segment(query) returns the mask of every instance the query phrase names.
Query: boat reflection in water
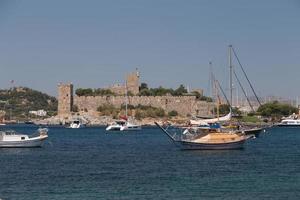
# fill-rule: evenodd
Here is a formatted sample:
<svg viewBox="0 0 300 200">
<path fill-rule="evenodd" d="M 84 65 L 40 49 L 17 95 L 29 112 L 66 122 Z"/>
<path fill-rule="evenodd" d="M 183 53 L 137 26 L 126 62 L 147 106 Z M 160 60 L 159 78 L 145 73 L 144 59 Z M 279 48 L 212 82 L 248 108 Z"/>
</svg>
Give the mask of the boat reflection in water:
<svg viewBox="0 0 300 200">
<path fill-rule="evenodd" d="M 187 127 L 174 127 L 170 126 L 164 127 L 155 122 L 156 125 L 179 147 L 184 150 L 222 150 L 237 149 L 241 149 L 244 147 L 244 143 L 249 139 L 255 137 L 252 135 L 247 135 L 234 131 L 224 132 L 219 129 L 211 128 Z"/>
</svg>

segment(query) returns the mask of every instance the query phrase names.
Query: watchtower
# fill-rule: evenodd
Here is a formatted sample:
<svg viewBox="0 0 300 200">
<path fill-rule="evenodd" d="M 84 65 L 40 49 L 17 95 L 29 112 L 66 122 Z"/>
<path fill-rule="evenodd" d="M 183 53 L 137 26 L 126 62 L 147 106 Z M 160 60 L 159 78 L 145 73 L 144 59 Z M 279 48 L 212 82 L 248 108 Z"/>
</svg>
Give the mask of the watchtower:
<svg viewBox="0 0 300 200">
<path fill-rule="evenodd" d="M 127 75 L 126 82 L 128 92 L 130 92 L 134 95 L 137 95 L 139 92 L 139 78 L 140 76 L 138 71 L 136 68 L 136 72 L 131 73 Z"/>
<path fill-rule="evenodd" d="M 58 86 L 58 116 L 63 117 L 67 117 L 72 114 L 71 113 L 73 105 L 73 85 L 71 84 L 64 84 L 60 83 Z"/>
</svg>

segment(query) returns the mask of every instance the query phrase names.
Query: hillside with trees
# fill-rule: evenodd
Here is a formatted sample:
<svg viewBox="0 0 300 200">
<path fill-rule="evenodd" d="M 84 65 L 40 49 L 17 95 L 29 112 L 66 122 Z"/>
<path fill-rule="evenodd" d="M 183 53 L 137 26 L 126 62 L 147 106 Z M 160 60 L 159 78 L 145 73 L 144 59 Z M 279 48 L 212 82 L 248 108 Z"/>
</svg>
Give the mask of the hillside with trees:
<svg viewBox="0 0 300 200">
<path fill-rule="evenodd" d="M 29 111 L 43 110 L 47 111 L 47 116 L 51 116 L 56 115 L 57 111 L 57 105 L 58 103 L 56 98 L 48 95 L 44 93 L 24 87 L 18 87 L 16 88 L 8 89 L 4 89 L 0 90 L 0 110 L 5 113 L 5 119 L 10 120 L 10 119 L 19 120 L 25 120 L 29 118 L 34 116 L 29 115 Z"/>
</svg>

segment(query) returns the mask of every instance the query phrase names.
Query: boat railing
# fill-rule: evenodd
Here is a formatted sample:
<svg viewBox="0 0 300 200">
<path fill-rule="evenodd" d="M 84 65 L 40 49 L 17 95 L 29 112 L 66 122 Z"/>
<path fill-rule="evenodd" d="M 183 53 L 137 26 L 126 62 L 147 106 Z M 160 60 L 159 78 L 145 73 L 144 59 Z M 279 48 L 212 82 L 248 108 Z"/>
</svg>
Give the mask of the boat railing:
<svg viewBox="0 0 300 200">
<path fill-rule="evenodd" d="M 39 128 L 37 131 L 27 137 L 32 138 L 33 138 L 45 135 L 47 135 L 48 131 L 48 129 L 46 128 Z"/>
<path fill-rule="evenodd" d="M 208 134 L 204 130 L 200 128 L 194 127 L 188 126 L 190 127 L 184 126 L 176 126 L 170 124 L 166 125 L 160 126 L 168 135 L 170 137 L 174 140 L 177 141 L 190 141 L 205 135 Z"/>
</svg>

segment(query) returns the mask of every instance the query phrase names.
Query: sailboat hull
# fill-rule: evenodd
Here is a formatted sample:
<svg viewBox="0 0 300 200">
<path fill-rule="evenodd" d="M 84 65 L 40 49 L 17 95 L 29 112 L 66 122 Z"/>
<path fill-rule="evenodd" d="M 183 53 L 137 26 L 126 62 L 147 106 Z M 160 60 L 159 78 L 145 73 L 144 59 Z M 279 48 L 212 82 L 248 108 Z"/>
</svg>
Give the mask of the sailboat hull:
<svg viewBox="0 0 300 200">
<path fill-rule="evenodd" d="M 244 146 L 243 146 L 246 140 L 240 140 L 240 141 L 225 143 L 204 143 L 199 143 L 184 141 L 176 141 L 175 143 L 183 150 L 228 150 L 239 149 L 243 149 Z"/>
</svg>

